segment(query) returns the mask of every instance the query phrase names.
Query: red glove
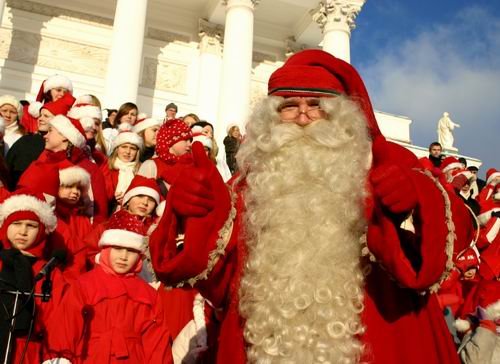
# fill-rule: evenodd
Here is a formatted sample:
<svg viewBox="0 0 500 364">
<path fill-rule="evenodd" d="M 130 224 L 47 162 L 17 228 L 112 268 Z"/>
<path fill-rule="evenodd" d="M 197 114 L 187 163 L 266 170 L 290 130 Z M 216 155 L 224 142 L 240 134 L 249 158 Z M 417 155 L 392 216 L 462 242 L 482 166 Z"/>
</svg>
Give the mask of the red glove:
<svg viewBox="0 0 500 364">
<path fill-rule="evenodd" d="M 182 170 L 172 186 L 169 192 L 171 196 L 172 207 L 177 215 L 186 217 L 195 216 L 199 217 L 204 216 L 214 208 L 215 204 L 214 196 L 211 190 L 210 180 L 212 173 L 217 173 L 215 165 L 209 160 L 201 143 L 194 143 L 192 149 L 194 165 L 187 166 Z"/>
<path fill-rule="evenodd" d="M 385 149 L 385 141 L 381 142 L 374 142 L 373 147 L 373 166 L 370 175 L 370 181 L 373 188 L 374 196 L 390 211 L 397 214 L 410 211 L 416 207 L 418 201 L 416 189 L 410 176 L 411 170 L 392 162 L 391 153 L 387 153 Z"/>
</svg>

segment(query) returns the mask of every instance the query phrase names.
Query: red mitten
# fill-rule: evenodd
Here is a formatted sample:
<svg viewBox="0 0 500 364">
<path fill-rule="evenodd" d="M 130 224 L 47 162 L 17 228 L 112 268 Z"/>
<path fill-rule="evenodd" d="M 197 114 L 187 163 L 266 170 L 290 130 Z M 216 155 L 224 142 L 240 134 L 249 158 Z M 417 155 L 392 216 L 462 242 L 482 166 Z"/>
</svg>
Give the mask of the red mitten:
<svg viewBox="0 0 500 364">
<path fill-rule="evenodd" d="M 461 174 L 459 175 L 458 175 L 452 180 L 451 184 L 456 191 L 460 191 L 465 184 L 468 183 L 468 179 L 465 175 Z"/>
<path fill-rule="evenodd" d="M 215 203 L 214 196 L 211 190 L 210 181 L 211 175 L 214 171 L 215 167 L 212 162 L 208 159 L 204 150 L 200 143 L 194 143 L 192 148 L 194 165 L 187 166 L 182 170 L 169 191 L 173 210 L 179 216 L 189 217 L 192 216 L 204 216 L 214 208 Z"/>
<path fill-rule="evenodd" d="M 397 164 L 393 160 L 393 155 L 386 150 L 385 145 L 385 141 L 381 142 L 374 142 L 373 147 L 373 166 L 370 175 L 370 181 L 372 185 L 375 197 L 390 211 L 397 214 L 410 211 L 416 207 L 418 198 L 417 193 L 410 176 L 411 170 L 407 167 Z"/>
</svg>

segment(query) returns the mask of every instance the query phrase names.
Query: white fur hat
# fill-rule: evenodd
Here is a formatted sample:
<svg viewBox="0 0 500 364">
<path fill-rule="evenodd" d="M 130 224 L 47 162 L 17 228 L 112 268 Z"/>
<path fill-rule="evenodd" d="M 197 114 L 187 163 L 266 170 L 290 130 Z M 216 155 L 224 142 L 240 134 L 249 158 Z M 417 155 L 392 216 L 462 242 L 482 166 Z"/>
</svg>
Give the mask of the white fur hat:
<svg viewBox="0 0 500 364">
<path fill-rule="evenodd" d="M 77 184 L 83 187 L 88 188 L 90 184 L 90 174 L 84 169 L 80 167 L 76 166 L 65 168 L 59 170 L 59 182 L 60 186 L 71 186 Z"/>
<path fill-rule="evenodd" d="M 38 101 L 36 101 L 29 104 L 28 111 L 29 113 L 32 117 L 37 118 L 40 116 L 40 111 L 44 104 Z"/>
<path fill-rule="evenodd" d="M 139 135 L 134 132 L 130 131 L 121 131 L 114 140 L 112 150 L 114 150 L 119 146 L 126 143 L 129 143 L 134 145 L 141 149 L 143 148 L 143 140 Z"/>
<path fill-rule="evenodd" d="M 43 83 L 43 93 L 45 93 L 54 88 L 56 88 L 61 87 L 66 89 L 70 92 L 72 93 L 73 91 L 73 86 L 71 80 L 67 77 L 62 75 L 56 74 L 57 75 L 53 75 L 46 79 Z"/>
<path fill-rule="evenodd" d="M 53 232 L 55 230 L 57 223 L 57 219 L 51 206 L 44 200 L 42 200 L 34 195 L 23 193 L 14 194 L 9 197 L 0 204 L 0 226 L 3 225 L 4 221 L 13 213 L 21 211 L 26 211 L 33 212 L 40 220 L 40 221 L 45 227 L 47 233 Z"/>
<path fill-rule="evenodd" d="M 159 120 L 152 118 L 148 118 L 146 114 L 140 114 L 137 119 L 137 120 L 134 125 L 132 130 L 136 133 L 139 133 L 144 130 L 151 127 L 156 126 L 161 126 L 163 122 Z"/>
<path fill-rule="evenodd" d="M 13 106 L 17 110 L 18 114 L 18 119 L 21 120 L 23 108 L 20 102 L 14 96 L 10 95 L 3 95 L 1 96 L 0 97 L 0 107 L 6 104 Z"/>
<path fill-rule="evenodd" d="M 75 147 L 82 148 L 86 145 L 86 139 L 84 130 L 80 122 L 76 119 L 66 117 L 62 115 L 57 115 L 52 119 L 50 120 L 49 124 L 70 141 Z"/>
</svg>

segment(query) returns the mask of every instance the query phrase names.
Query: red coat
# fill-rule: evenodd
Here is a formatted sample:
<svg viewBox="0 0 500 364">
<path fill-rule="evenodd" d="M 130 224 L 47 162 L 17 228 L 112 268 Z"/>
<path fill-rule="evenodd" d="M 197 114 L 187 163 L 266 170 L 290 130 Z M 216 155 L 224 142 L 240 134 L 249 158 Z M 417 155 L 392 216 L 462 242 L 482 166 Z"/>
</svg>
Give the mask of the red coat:
<svg viewBox="0 0 500 364">
<path fill-rule="evenodd" d="M 156 291 L 138 277 L 117 276 L 107 273 L 98 265 L 95 269 L 81 276 L 70 288 L 55 313 L 59 319 L 49 327 L 50 333 L 47 345 L 53 357 L 67 357 L 73 364 L 84 363 L 107 363 L 154 364 L 172 363 L 170 334 L 161 321 L 156 304 Z"/>
<path fill-rule="evenodd" d="M 365 308 L 361 315 L 366 330 L 361 339 L 367 347 L 362 361 L 377 364 L 427 364 L 460 363 L 456 351 L 435 294 L 419 294 L 438 281 L 444 270 L 447 257 L 445 250 L 448 231 L 444 214 L 445 208 L 443 196 L 428 177 L 418 172 L 408 172 L 417 191 L 418 206 L 414 213 L 417 234 L 412 238 L 400 234 L 397 224 L 375 202 L 373 215 L 368 228 L 368 247 L 377 259 L 377 263 L 371 263 L 372 270 L 365 280 Z M 246 246 L 242 232 L 244 207 L 242 193 L 246 187 L 243 183 L 235 188 L 238 194 L 236 206 L 237 214 L 229 242 L 207 279 L 198 281 L 195 287 L 221 311 L 222 321 L 219 338 L 218 364 L 246 364 L 245 341 L 243 335 L 244 322 L 238 312 L 240 279 L 246 259 Z M 207 268 L 207 257 L 215 248 L 219 230 L 228 215 L 228 210 L 215 209 L 203 218 L 187 219 L 184 251 L 176 253 L 175 239 L 177 220 L 169 204 L 158 227 L 152 234 L 149 242 L 152 259 L 158 278 L 170 285 L 195 276 Z M 411 263 L 416 260 L 421 261 L 421 267 L 417 271 Z M 470 224 L 469 220 L 456 220 L 454 224 L 461 223 Z M 195 236 L 190 239 L 191 247 L 188 241 L 188 229 Z M 457 245 L 462 246 L 467 243 L 459 241 Z M 403 250 L 403 246 L 415 248 Z"/>
</svg>

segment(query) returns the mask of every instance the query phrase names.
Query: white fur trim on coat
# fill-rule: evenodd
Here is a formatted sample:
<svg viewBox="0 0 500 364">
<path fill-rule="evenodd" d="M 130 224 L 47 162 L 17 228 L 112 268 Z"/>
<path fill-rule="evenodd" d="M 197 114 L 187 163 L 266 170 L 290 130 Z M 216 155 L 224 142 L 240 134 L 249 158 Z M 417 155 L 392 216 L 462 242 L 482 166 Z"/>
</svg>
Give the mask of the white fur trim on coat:
<svg viewBox="0 0 500 364">
<path fill-rule="evenodd" d="M 62 115 L 57 115 L 49 121 L 49 124 L 57 130 L 61 134 L 71 142 L 75 147 L 82 148 L 86 145 L 86 141 L 85 137 L 81 133 L 71 122 L 68 118 Z"/>
<path fill-rule="evenodd" d="M 159 120 L 152 118 L 146 118 L 145 120 L 133 126 L 132 132 L 139 133 L 144 130 L 151 127 L 156 126 L 161 126 L 163 122 Z"/>
<path fill-rule="evenodd" d="M 104 231 L 99 241 L 98 246 L 101 247 L 110 246 L 114 246 L 128 248 L 137 250 L 141 252 L 144 252 L 146 248 L 146 237 L 137 233 L 126 230 L 116 229 L 110 229 Z"/>
<path fill-rule="evenodd" d="M 124 205 L 133 197 L 140 195 L 145 195 L 150 197 L 154 199 L 155 200 L 157 205 L 160 203 L 160 196 L 158 192 L 151 188 L 143 186 L 140 186 L 133 188 L 124 194 L 123 199 L 123 205 Z"/>
<path fill-rule="evenodd" d="M 500 317 L 500 299 L 495 302 L 487 306 L 485 310 L 486 310 L 486 313 L 489 318 L 494 321 L 499 319 Z"/>
<path fill-rule="evenodd" d="M 59 170 L 59 176 L 60 186 L 71 186 L 77 184 L 83 187 L 88 187 L 90 184 L 90 174 L 84 169 L 80 167 L 76 166 L 72 166 L 64 169 Z"/>
<path fill-rule="evenodd" d="M 40 116 L 40 111 L 44 104 L 38 101 L 36 101 L 29 104 L 28 111 L 29 113 L 32 117 L 37 118 Z"/>
<path fill-rule="evenodd" d="M 21 194 L 19 195 L 14 195 L 6 199 L 0 206 L 0 227 L 10 214 L 20 211 L 29 211 L 35 213 L 45 227 L 46 232 L 50 233 L 55 230 L 57 223 L 57 219 L 50 205 L 46 202 L 40 200 L 33 196 Z"/>
<path fill-rule="evenodd" d="M 129 131 L 125 131 L 119 133 L 113 142 L 113 150 L 117 148 L 119 146 L 126 143 L 129 143 L 134 145 L 141 149 L 143 148 L 143 139 L 137 134 L 133 132 Z"/>
<path fill-rule="evenodd" d="M 457 331 L 462 333 L 466 332 L 470 329 L 471 325 L 469 321 L 468 320 L 460 319 L 456 319 L 454 325 Z"/>
<path fill-rule="evenodd" d="M 68 77 L 61 75 L 57 74 L 52 76 L 51 76 L 47 79 L 44 81 L 43 86 L 44 93 L 47 93 L 50 89 L 61 87 L 66 89 L 70 92 L 72 93 L 73 91 L 73 86 L 71 81 Z"/>
</svg>

